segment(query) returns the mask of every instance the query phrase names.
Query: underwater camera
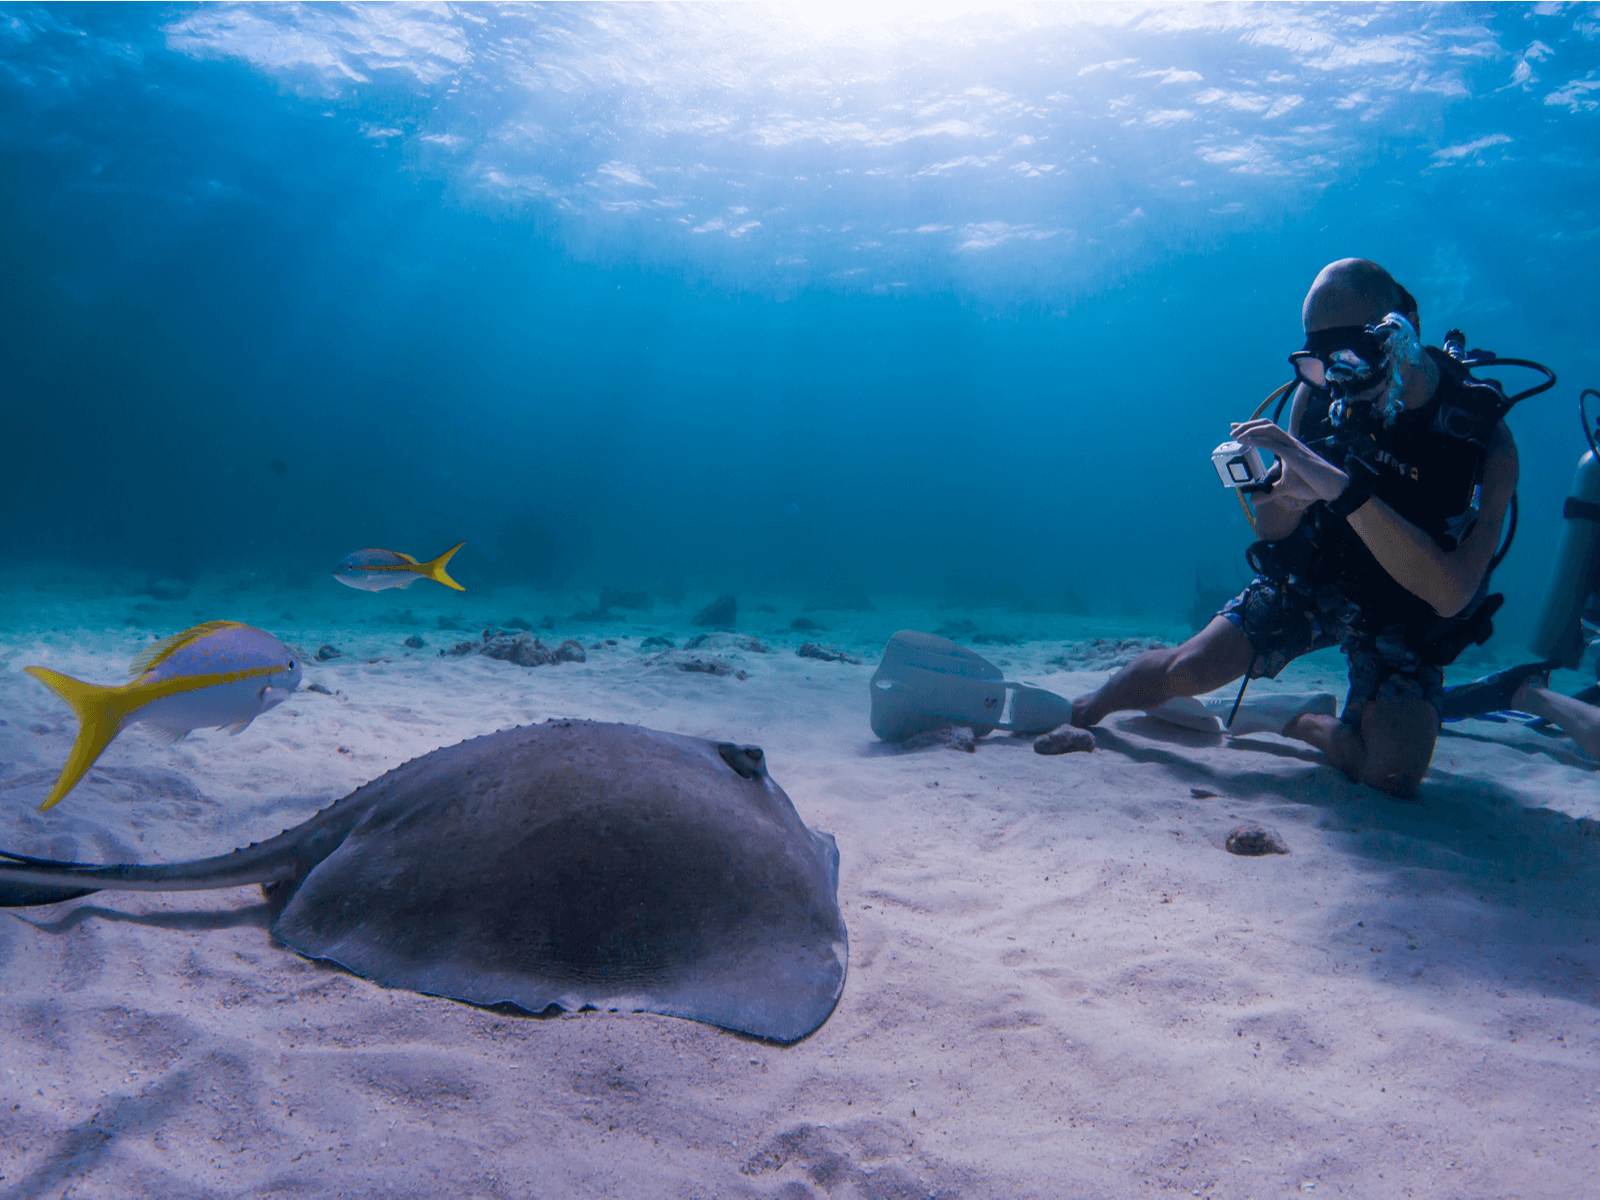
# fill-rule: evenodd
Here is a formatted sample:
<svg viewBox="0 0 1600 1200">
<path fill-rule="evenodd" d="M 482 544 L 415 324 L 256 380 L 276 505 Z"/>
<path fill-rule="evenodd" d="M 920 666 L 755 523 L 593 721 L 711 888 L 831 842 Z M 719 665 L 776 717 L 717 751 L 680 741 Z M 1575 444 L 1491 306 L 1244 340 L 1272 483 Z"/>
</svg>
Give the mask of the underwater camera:
<svg viewBox="0 0 1600 1200">
<path fill-rule="evenodd" d="M 1224 486 L 1232 488 L 1243 488 L 1261 484 L 1266 477 L 1266 468 L 1260 451 L 1254 447 L 1245 447 L 1239 442 L 1230 440 L 1222 443 L 1212 452 L 1212 461 Z"/>
</svg>

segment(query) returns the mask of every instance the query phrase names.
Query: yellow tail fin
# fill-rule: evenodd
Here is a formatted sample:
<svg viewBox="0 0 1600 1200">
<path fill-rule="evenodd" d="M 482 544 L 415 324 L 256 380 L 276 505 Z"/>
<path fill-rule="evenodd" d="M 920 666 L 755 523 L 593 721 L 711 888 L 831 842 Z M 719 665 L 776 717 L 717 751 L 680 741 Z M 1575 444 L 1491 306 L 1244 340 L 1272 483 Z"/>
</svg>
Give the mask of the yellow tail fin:
<svg viewBox="0 0 1600 1200">
<path fill-rule="evenodd" d="M 418 564 L 417 573 L 453 589 L 464 591 L 464 587 L 452 579 L 445 570 L 446 564 L 466 543 L 462 542 L 428 563 Z"/>
<path fill-rule="evenodd" d="M 79 732 L 59 778 L 40 808 L 43 812 L 54 806 L 75 786 L 121 730 L 126 713 L 128 699 L 125 689 L 87 683 L 41 667 L 29 666 L 24 670 L 51 689 L 72 708 L 80 723 Z"/>
</svg>

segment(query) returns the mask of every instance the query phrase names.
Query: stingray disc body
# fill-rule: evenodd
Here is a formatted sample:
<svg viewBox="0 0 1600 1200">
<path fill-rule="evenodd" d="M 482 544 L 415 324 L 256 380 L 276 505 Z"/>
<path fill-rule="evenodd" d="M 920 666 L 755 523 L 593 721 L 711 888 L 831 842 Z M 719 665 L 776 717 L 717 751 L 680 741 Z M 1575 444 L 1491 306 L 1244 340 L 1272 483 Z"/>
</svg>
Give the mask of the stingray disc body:
<svg viewBox="0 0 1600 1200">
<path fill-rule="evenodd" d="M 385 985 L 487 1005 L 507 1002 L 529 1011 L 591 1007 L 682 1016 L 777 1041 L 797 1041 L 826 1021 L 843 989 L 848 937 L 836 899 L 838 854 L 832 837 L 806 828 L 783 790 L 766 773 L 761 751 L 622 725 L 573 721 L 513 729 L 427 754 L 359 790 L 364 815 L 337 847 L 306 874 L 276 921 L 274 935 L 301 955 L 330 961 Z"/>
</svg>

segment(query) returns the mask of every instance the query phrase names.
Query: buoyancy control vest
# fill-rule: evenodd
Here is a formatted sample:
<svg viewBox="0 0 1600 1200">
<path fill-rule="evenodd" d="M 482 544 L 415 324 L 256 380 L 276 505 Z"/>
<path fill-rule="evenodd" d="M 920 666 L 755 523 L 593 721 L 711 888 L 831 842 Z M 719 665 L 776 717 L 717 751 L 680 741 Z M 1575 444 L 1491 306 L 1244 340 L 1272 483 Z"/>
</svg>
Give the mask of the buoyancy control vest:
<svg viewBox="0 0 1600 1200">
<path fill-rule="evenodd" d="M 1310 449 L 1345 470 L 1358 458 L 1372 473 L 1372 494 L 1429 537 L 1445 552 L 1454 551 L 1475 526 L 1481 510 L 1483 476 L 1489 442 L 1511 404 L 1497 382 L 1472 379 L 1467 366 L 1440 349 L 1426 347 L 1440 373 L 1439 385 L 1426 405 L 1400 413 L 1390 426 L 1358 430 L 1334 427 L 1326 408 L 1308 409 L 1298 436 Z M 1308 506 L 1295 530 L 1287 538 L 1253 544 L 1246 556 L 1256 570 L 1281 582 L 1290 579 L 1310 590 L 1332 584 L 1361 610 L 1356 622 L 1369 632 L 1403 625 L 1408 640 L 1433 663 L 1450 663 L 1466 646 L 1486 640 L 1492 630 L 1489 620 L 1503 598 L 1487 595 L 1487 575 L 1463 613 L 1447 619 L 1392 578 L 1349 524 L 1319 501 Z"/>
</svg>

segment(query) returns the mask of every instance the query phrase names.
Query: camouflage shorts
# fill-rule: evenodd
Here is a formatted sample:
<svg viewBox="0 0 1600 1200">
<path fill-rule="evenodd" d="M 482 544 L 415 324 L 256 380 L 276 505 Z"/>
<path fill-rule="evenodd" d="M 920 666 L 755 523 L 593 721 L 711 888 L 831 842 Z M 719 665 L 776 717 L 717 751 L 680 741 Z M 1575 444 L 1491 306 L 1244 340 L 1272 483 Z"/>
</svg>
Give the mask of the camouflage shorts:
<svg viewBox="0 0 1600 1200">
<path fill-rule="evenodd" d="M 1442 714 L 1443 696 L 1443 668 L 1427 661 L 1404 626 L 1387 626 L 1374 636 L 1359 628 L 1360 609 L 1336 587 L 1304 588 L 1259 576 L 1217 614 L 1234 623 L 1245 634 L 1256 654 L 1250 677 L 1276 677 L 1290 661 L 1314 651 L 1337 645 L 1348 655 L 1350 685 L 1342 720 L 1356 725 L 1366 705 L 1378 700 L 1410 696 L 1421 698 Z"/>
<path fill-rule="evenodd" d="M 1289 662 L 1308 653 L 1342 643 L 1350 632 L 1351 624 L 1358 611 L 1336 588 L 1308 589 L 1259 576 L 1217 613 L 1242 629 L 1256 655 L 1250 671 L 1251 678 L 1275 678 Z"/>
<path fill-rule="evenodd" d="M 1421 698 L 1443 716 L 1444 674 L 1442 666 L 1428 662 L 1410 643 L 1403 626 L 1393 626 L 1380 631 L 1376 636 L 1352 635 L 1341 647 L 1348 656 L 1350 688 L 1342 718 L 1347 724 L 1357 724 L 1366 705 L 1375 701 L 1407 697 Z"/>
</svg>

